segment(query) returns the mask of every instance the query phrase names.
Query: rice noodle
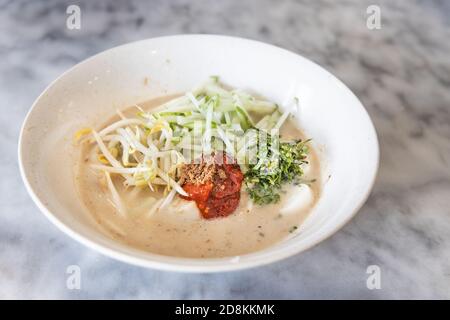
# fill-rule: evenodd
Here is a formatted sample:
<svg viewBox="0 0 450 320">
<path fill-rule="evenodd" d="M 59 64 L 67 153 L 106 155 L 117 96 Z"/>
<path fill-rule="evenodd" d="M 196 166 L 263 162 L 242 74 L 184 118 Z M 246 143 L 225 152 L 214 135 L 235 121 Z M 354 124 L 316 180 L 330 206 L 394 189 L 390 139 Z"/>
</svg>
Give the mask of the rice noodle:
<svg viewBox="0 0 450 320">
<path fill-rule="evenodd" d="M 117 168 L 103 165 L 91 164 L 91 167 L 97 170 L 99 170 L 111 173 L 126 174 L 132 174 L 140 172 L 147 172 L 151 170 L 151 168 L 144 167 L 128 168 Z"/>
<path fill-rule="evenodd" d="M 122 120 L 127 119 L 127 117 L 118 109 L 116 109 L 116 111 L 119 116 Z"/>
<path fill-rule="evenodd" d="M 157 212 L 159 210 L 161 203 L 166 199 L 164 198 L 158 200 L 157 201 L 151 208 L 148 213 L 148 216 L 150 216 Z"/>
<path fill-rule="evenodd" d="M 176 194 L 176 189 L 172 189 L 164 200 L 159 207 L 159 209 L 163 208 L 170 204 L 171 203 L 173 199 Z"/>
<path fill-rule="evenodd" d="M 125 217 L 126 215 L 126 211 L 121 200 L 120 196 L 117 191 L 113 183 L 109 173 L 105 171 L 106 182 L 111 194 L 111 199 L 117 211 L 121 216 Z"/>
</svg>

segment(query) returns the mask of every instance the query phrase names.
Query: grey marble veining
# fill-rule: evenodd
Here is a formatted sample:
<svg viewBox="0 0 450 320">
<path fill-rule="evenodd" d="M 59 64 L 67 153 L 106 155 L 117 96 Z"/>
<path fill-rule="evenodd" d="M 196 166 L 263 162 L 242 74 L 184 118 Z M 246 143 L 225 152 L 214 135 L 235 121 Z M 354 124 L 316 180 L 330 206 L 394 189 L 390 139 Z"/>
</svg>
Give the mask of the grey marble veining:
<svg viewBox="0 0 450 320">
<path fill-rule="evenodd" d="M 82 9 L 82 28 L 78 31 L 67 30 L 65 9 L 72 1 L 10 1 L 0 0 L 0 298 L 234 298 L 450 298 L 450 6 L 448 1 L 276 1 L 161 1 L 75 1 Z M 246 271 L 208 275 L 189 275 L 143 269 L 111 260 L 71 240 L 47 221 L 27 195 L 19 175 L 17 161 L 17 141 L 21 123 L 32 102 L 48 83 L 68 68 L 93 54 L 114 46 L 139 39 L 179 33 L 217 33 L 252 38 L 284 47 L 318 62 L 339 77 L 359 96 L 375 123 L 381 146 L 381 167 L 373 193 L 357 216 L 333 237 L 305 253 L 271 265 Z M 82 271 L 82 289 L 71 291 L 66 288 L 66 266 L 78 264 Z M 382 27 L 379 31 L 366 28 L 366 9 L 372 3 L 381 7 Z M 366 267 L 373 264 L 381 268 L 381 290 L 366 289 Z"/>
</svg>

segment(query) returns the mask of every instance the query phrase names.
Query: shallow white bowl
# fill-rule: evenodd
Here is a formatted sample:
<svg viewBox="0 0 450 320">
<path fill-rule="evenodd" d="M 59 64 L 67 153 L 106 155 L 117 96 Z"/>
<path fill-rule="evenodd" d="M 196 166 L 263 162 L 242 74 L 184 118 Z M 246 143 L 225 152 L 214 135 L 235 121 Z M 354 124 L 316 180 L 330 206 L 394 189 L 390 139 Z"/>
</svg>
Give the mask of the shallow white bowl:
<svg viewBox="0 0 450 320">
<path fill-rule="evenodd" d="M 182 35 L 144 40 L 107 50 L 75 66 L 52 83 L 36 100 L 24 122 L 19 143 L 19 159 L 22 176 L 29 193 L 41 211 L 58 227 L 76 240 L 108 256 L 137 265 L 168 270 L 194 272 L 211 272 L 241 269 L 266 264 L 302 252 L 332 235 L 354 216 L 369 195 L 377 173 L 379 153 L 377 138 L 372 122 L 361 103 L 341 81 L 314 63 L 296 54 L 264 43 L 238 38 L 208 35 Z M 94 126 L 120 108 L 158 96 L 187 91 L 211 75 L 219 75 L 223 82 L 233 87 L 248 89 L 283 105 L 297 95 L 300 99 L 300 109 L 297 119 L 308 136 L 313 138 L 322 160 L 324 183 L 321 198 L 301 228 L 299 234 L 262 251 L 233 258 L 207 259 L 193 259 L 162 256 L 137 250 L 110 239 L 98 231 L 89 214 L 81 204 L 74 187 L 73 167 L 77 152 L 71 141 L 74 132 L 81 127 Z"/>
</svg>

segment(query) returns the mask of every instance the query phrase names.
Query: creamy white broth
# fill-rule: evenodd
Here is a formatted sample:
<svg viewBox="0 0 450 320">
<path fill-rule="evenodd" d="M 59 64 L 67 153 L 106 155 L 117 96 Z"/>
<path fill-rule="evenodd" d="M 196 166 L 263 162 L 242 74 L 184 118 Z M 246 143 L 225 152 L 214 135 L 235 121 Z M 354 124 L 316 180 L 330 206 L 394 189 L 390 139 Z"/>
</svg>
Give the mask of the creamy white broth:
<svg viewBox="0 0 450 320">
<path fill-rule="evenodd" d="M 320 195 L 320 167 L 317 155 L 311 147 L 308 157 L 309 167 L 305 169 L 304 180 L 317 180 L 308 186 L 300 187 L 286 184 L 283 188 L 284 192 L 279 203 L 261 206 L 255 205 L 249 199 L 245 190 L 245 184 L 242 185 L 240 204 L 234 213 L 228 217 L 207 220 L 202 218 L 194 201 L 184 200 L 178 197 L 168 206 L 156 212 L 148 214 L 155 202 L 163 196 L 162 191 L 153 192 L 148 188 L 124 188 L 122 176 L 111 175 L 126 209 L 126 216 L 122 216 L 114 207 L 103 173 L 92 169 L 89 164 L 95 161 L 96 154 L 95 145 L 84 144 L 81 151 L 76 180 L 80 197 L 83 203 L 92 214 L 100 230 L 109 236 L 130 246 L 153 253 L 171 256 L 200 258 L 205 257 L 221 257 L 241 255 L 263 249 L 289 236 L 304 220 Z M 283 139 L 292 139 L 305 138 L 301 131 L 289 119 L 283 126 L 280 133 Z M 169 96 L 154 99 L 138 105 L 148 111 L 175 96 Z M 130 115 L 136 114 L 136 108 L 129 108 L 123 114 Z M 104 125 L 120 119 L 116 116 Z"/>
</svg>

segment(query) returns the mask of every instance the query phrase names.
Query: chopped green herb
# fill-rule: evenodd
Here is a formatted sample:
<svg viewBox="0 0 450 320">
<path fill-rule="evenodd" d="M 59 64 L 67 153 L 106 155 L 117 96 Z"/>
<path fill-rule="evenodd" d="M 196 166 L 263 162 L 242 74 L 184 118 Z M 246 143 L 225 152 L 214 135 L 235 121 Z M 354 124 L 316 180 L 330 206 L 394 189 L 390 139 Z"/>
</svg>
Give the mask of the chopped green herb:
<svg viewBox="0 0 450 320">
<path fill-rule="evenodd" d="M 280 194 L 283 192 L 282 187 L 284 183 L 297 183 L 301 182 L 300 178 L 303 174 L 302 164 L 306 163 L 306 159 L 308 151 L 307 141 L 298 140 L 286 142 L 280 142 L 275 137 L 267 135 L 265 146 L 259 148 L 265 152 L 259 154 L 256 164 L 249 165 L 249 168 L 245 174 L 245 182 L 247 191 L 254 202 L 260 205 L 275 203 L 280 200 Z"/>
</svg>

